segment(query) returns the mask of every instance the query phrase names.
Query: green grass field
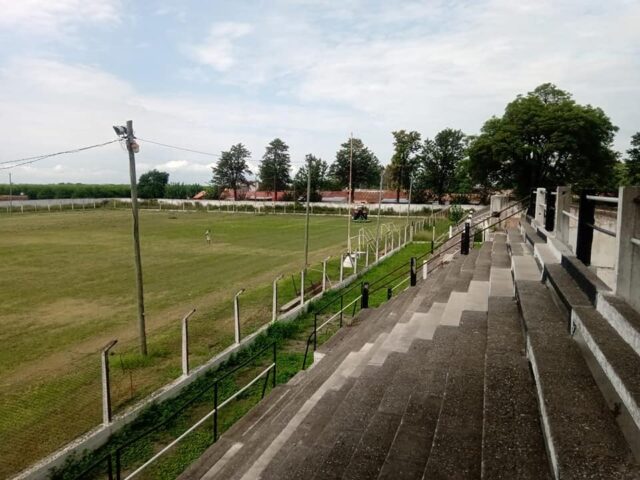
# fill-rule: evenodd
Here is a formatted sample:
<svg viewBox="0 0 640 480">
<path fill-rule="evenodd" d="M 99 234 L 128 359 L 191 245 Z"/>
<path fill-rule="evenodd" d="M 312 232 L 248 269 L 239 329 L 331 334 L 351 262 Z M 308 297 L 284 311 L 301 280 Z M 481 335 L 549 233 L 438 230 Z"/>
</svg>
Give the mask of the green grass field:
<svg viewBox="0 0 640 480">
<path fill-rule="evenodd" d="M 0 438 L 7 439 L 0 447 L 0 478 L 16 472 L 101 422 L 100 362 L 99 351 L 110 339 L 119 339 L 111 358 L 112 397 L 116 413 L 180 375 L 180 318 L 194 307 L 197 311 L 190 321 L 191 366 L 198 366 L 233 342 L 232 299 L 237 289 L 247 288 L 241 299 L 243 335 L 256 330 L 271 318 L 271 283 L 277 274 L 285 274 L 279 284 L 281 304 L 295 296 L 292 274 L 299 289 L 299 272 L 302 266 L 304 216 L 141 211 L 141 239 L 149 352 L 145 358 L 138 355 L 137 328 L 130 211 L 97 210 L 3 216 L 0 220 L 0 260 L 4 268 L 0 281 L 0 408 Z M 309 281 L 320 282 L 320 261 L 330 254 L 329 277 L 338 280 L 338 256 L 346 244 L 346 217 L 314 216 L 311 220 Z M 212 230 L 212 245 L 205 243 L 204 230 Z M 374 231 L 375 221 L 365 227 Z"/>
</svg>

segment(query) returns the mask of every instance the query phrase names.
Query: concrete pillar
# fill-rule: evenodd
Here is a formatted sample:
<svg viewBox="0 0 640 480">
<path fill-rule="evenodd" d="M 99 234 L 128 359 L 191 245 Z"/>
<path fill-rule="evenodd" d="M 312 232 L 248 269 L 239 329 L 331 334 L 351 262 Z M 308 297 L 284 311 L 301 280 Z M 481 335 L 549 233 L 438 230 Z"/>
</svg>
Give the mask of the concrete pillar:
<svg viewBox="0 0 640 480">
<path fill-rule="evenodd" d="M 546 189 L 542 188 L 537 188 L 535 196 L 536 196 L 535 203 L 535 214 L 534 219 L 538 227 L 544 228 L 545 222 L 546 198 Z"/>
<path fill-rule="evenodd" d="M 450 225 L 449 228 L 449 239 L 451 239 L 453 235 L 452 225 Z"/>
<path fill-rule="evenodd" d="M 388 235 L 385 234 L 384 251 L 383 256 L 386 256 L 387 252 L 388 244 Z"/>
<path fill-rule="evenodd" d="M 277 285 L 278 281 L 282 278 L 281 274 L 274 279 L 272 289 L 272 323 L 274 323 L 277 319 Z M 324 285 L 323 287 L 323 292 L 324 290 Z"/>
<path fill-rule="evenodd" d="M 113 340 L 104 347 L 101 353 L 102 387 L 102 395 L 103 425 L 108 426 L 111 422 L 112 415 L 111 408 L 110 390 L 109 369 L 109 351 L 117 342 L 117 340 Z"/>
<path fill-rule="evenodd" d="M 616 266 L 616 294 L 624 298 L 635 310 L 640 310 L 640 263 L 640 187 L 636 186 L 619 187 L 619 197 L 617 221 L 617 235 L 616 239 L 618 256 Z"/>
<path fill-rule="evenodd" d="M 196 309 L 192 309 L 182 320 L 182 372 L 185 377 L 189 374 L 189 359 L 188 336 L 188 321 L 191 316 L 195 313 Z"/>
<path fill-rule="evenodd" d="M 423 280 L 426 280 L 428 275 L 428 264 L 426 259 L 424 260 L 423 261 L 422 272 L 422 276 Z"/>
<path fill-rule="evenodd" d="M 304 299 L 305 279 L 305 272 L 304 268 L 301 272 L 301 278 L 300 297 L 300 305 L 303 305 L 304 303 Z"/>
<path fill-rule="evenodd" d="M 327 257 L 327 258 L 323 260 L 323 265 L 322 284 L 322 292 L 325 292 L 326 290 L 326 280 L 327 276 L 326 272 L 327 268 L 327 262 L 329 259 L 329 257 Z"/>
<path fill-rule="evenodd" d="M 356 274 L 357 274 L 358 262 L 358 254 L 356 251 L 356 254 L 351 256 L 351 261 L 353 268 L 353 273 Z"/>
<path fill-rule="evenodd" d="M 340 258 L 340 272 L 339 279 L 340 283 L 342 283 L 344 278 L 344 255 L 345 254 L 341 253 Z"/>
<path fill-rule="evenodd" d="M 369 246 L 366 247 L 365 258 L 365 267 L 368 267 L 369 265 Z"/>
<path fill-rule="evenodd" d="M 558 186 L 556 192 L 555 228 L 555 237 L 563 243 L 568 246 L 569 244 L 570 218 L 562 213 L 564 211 L 570 212 L 571 202 L 571 191 L 570 187 L 564 186 Z"/>
<path fill-rule="evenodd" d="M 245 291 L 242 289 L 237 292 L 234 298 L 234 314 L 235 336 L 235 344 L 239 344 L 241 340 L 240 316 L 239 296 Z"/>
</svg>

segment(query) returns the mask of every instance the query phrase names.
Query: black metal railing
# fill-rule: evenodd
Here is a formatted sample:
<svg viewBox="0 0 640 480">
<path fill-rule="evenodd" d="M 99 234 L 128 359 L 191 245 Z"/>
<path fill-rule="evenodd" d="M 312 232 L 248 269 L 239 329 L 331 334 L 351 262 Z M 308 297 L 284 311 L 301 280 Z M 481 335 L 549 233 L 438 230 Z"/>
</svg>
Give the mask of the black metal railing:
<svg viewBox="0 0 640 480">
<path fill-rule="evenodd" d="M 111 450 L 86 468 L 79 474 L 73 477 L 74 480 L 84 480 L 88 478 L 94 478 L 98 474 L 105 475 L 110 480 L 121 480 L 123 475 L 122 460 L 128 449 L 141 440 L 166 426 L 207 394 L 213 393 L 214 408 L 205 415 L 175 439 L 127 475 L 123 480 L 127 480 L 135 477 L 196 429 L 211 419 L 213 423 L 212 428 L 213 443 L 217 442 L 219 429 L 218 418 L 219 410 L 237 398 L 264 377 L 264 383 L 262 387 L 261 398 L 264 398 L 270 376 L 273 389 L 276 385 L 277 363 L 277 347 L 276 342 L 272 342 L 259 350 L 234 368 L 203 387 L 192 397 L 167 417 L 155 424 L 149 429 Z M 219 398 L 220 384 L 226 380 L 232 375 L 251 363 L 270 349 L 272 350 L 272 362 L 247 384 L 220 403 Z"/>
<path fill-rule="evenodd" d="M 406 264 L 400 265 L 373 282 L 366 282 L 366 300 L 367 306 L 371 296 L 386 289 L 387 294 L 386 300 L 392 298 L 394 290 L 406 282 L 411 282 L 413 273 L 414 282 L 417 278 L 415 274 L 417 261 L 431 254 L 427 262 L 427 270 L 433 271 L 443 265 L 442 255 L 457 246 L 466 246 L 466 253 L 469 253 L 469 244 L 474 236 L 496 226 L 527 209 L 528 205 L 519 208 L 502 219 L 502 213 L 528 201 L 529 196 L 513 203 L 492 215 L 466 227 L 441 243 L 428 251 L 416 257 L 412 257 L 408 269 Z M 365 281 L 353 285 L 338 297 L 326 303 L 315 312 L 313 328 L 307 339 L 302 365 L 302 369 L 305 369 L 309 351 L 313 341 L 313 351 L 317 351 L 318 332 L 326 328 L 334 322 L 339 319 L 339 328 L 343 328 L 343 312 L 351 307 L 353 317 L 358 305 L 357 300 L 361 300 L 365 291 Z M 331 306 L 336 306 L 336 302 L 340 302 L 340 309 L 318 326 L 318 315 Z M 362 293 L 345 305 L 345 297 L 357 287 L 360 287 Z M 491 218 L 498 218 L 495 222 L 479 230 L 475 228 Z M 393 283 L 402 278 L 405 278 L 398 283 Z M 440 262 L 433 265 L 438 259 Z"/>
</svg>

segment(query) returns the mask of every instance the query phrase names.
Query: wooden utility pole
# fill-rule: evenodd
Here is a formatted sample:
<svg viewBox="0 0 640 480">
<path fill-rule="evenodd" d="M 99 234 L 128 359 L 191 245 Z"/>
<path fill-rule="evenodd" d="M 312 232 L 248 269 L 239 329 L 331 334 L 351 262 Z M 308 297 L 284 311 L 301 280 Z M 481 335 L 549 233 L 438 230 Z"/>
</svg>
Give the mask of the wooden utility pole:
<svg viewBox="0 0 640 480">
<path fill-rule="evenodd" d="M 147 349 L 145 319 L 142 268 L 141 261 L 139 233 L 139 223 L 137 193 L 137 178 L 136 174 L 134 144 L 136 146 L 133 130 L 133 124 L 131 120 L 127 120 L 127 149 L 129 153 L 129 161 L 133 225 L 133 236 L 136 278 L 138 319 L 140 350 L 142 355 L 147 355 Z"/>
<path fill-rule="evenodd" d="M 309 221 L 310 203 L 311 181 L 311 159 L 309 156 L 307 167 L 307 186 L 306 209 L 305 237 L 304 256 L 304 270 L 306 270 L 308 263 L 308 254 L 309 232 Z"/>
</svg>

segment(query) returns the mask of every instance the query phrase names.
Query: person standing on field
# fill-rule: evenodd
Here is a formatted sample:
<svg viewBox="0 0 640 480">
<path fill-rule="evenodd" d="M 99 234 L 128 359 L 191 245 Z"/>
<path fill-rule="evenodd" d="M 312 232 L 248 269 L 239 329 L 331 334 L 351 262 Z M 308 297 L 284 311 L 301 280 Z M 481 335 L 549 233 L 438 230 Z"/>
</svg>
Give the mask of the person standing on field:
<svg viewBox="0 0 640 480">
<path fill-rule="evenodd" d="M 208 245 L 212 244 L 211 243 L 211 233 L 209 229 L 208 228 L 205 232 L 205 239 Z"/>
</svg>

